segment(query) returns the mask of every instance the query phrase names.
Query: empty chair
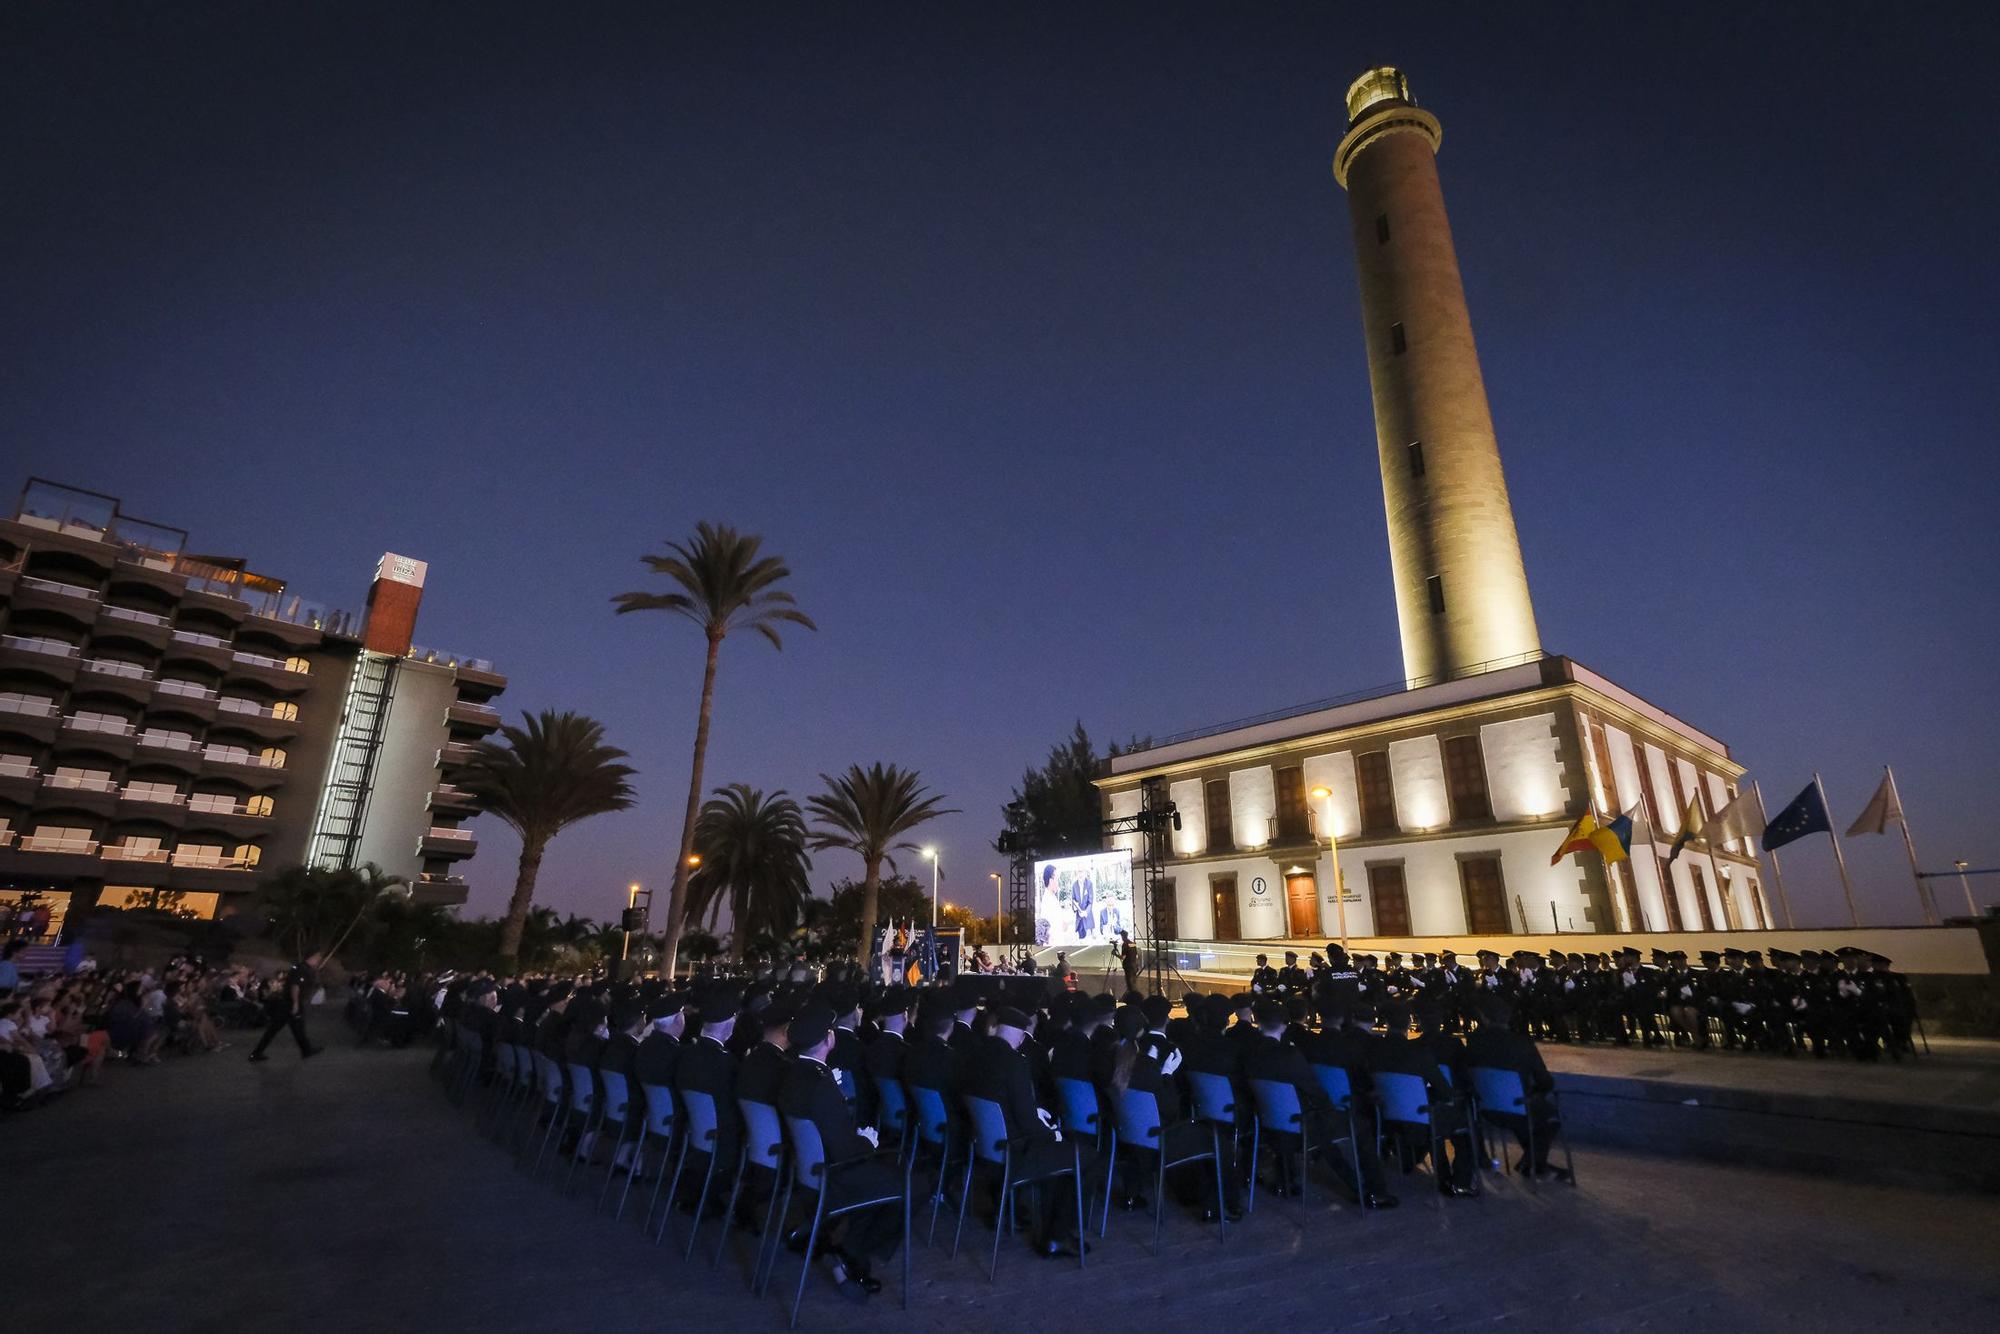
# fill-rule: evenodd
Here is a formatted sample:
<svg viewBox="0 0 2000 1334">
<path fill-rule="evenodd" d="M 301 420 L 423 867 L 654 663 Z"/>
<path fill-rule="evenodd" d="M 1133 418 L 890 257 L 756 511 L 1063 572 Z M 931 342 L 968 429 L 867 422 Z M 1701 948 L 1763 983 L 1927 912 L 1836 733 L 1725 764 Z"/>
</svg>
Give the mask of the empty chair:
<svg viewBox="0 0 2000 1334">
<path fill-rule="evenodd" d="M 902 1304 L 907 1309 L 910 1283 L 910 1206 L 907 1174 L 900 1194 L 879 1195 L 864 1191 L 858 1197 L 832 1202 L 844 1168 L 869 1160 L 860 1158 L 849 1164 L 828 1164 L 817 1125 L 807 1118 L 789 1116 L 782 1118 L 792 1160 L 791 1182 L 786 1192 L 787 1206 L 793 1189 L 811 1192 L 814 1202 L 800 1274 L 790 1314 L 790 1324 L 795 1327 L 821 1229 L 831 1220 L 858 1211 L 900 1202 L 902 1212 Z M 775 1269 L 776 1246 L 771 1247 Z"/>
<path fill-rule="evenodd" d="M 1000 1178 L 992 1250 L 989 1262 L 989 1280 L 997 1277 L 997 1259 L 1001 1235 L 1014 1229 L 1015 1220 L 1014 1197 L 1020 1189 L 1051 1183 L 1069 1177 L 1074 1194 L 1078 1260 L 1081 1268 L 1085 1262 L 1083 1186 L 1079 1139 L 1068 1140 L 1069 1161 L 1061 1166 L 1038 1172 L 1016 1171 L 1013 1139 L 1008 1132 L 1004 1111 L 998 1102 L 968 1095 L 963 1099 L 968 1118 L 968 1156 L 960 1193 L 959 1212 L 952 1253 L 956 1255 L 969 1200 L 971 1180 L 975 1165 L 982 1162 L 997 1170 Z"/>
<path fill-rule="evenodd" d="M 1170 1168 L 1205 1160 L 1213 1165 L 1215 1192 L 1221 1232 L 1226 1233 L 1226 1213 L 1222 1212 L 1223 1190 L 1219 1130 L 1215 1125 L 1185 1123 L 1172 1127 L 1162 1126 L 1157 1097 L 1150 1092 L 1128 1089 L 1120 1097 L 1117 1116 L 1118 1132 L 1122 1148 L 1129 1153 L 1151 1154 L 1154 1165 L 1154 1229 L 1152 1248 L 1158 1254 L 1164 1206 L 1166 1173 Z"/>
</svg>

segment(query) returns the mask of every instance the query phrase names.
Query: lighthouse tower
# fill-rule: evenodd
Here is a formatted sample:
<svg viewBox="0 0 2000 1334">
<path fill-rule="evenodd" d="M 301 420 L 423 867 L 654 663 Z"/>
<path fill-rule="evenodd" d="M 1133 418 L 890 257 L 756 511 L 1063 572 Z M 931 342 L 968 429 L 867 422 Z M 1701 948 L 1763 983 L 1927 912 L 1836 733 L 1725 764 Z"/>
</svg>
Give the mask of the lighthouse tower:
<svg viewBox="0 0 2000 1334">
<path fill-rule="evenodd" d="M 1412 687 L 1522 661 L 1541 647 L 1435 161 L 1442 130 L 1436 118 L 1416 105 L 1401 71 L 1383 66 L 1364 73 L 1347 91 L 1349 127 L 1333 159 L 1334 176 L 1348 192 L 1406 678 Z"/>
</svg>

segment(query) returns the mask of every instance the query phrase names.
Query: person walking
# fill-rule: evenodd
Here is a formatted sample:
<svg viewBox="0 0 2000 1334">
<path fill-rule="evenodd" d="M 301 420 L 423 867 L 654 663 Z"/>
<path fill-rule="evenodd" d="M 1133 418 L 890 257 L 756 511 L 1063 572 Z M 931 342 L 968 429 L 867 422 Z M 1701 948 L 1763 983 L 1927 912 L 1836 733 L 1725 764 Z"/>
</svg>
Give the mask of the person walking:
<svg viewBox="0 0 2000 1334">
<path fill-rule="evenodd" d="M 291 967 L 280 984 L 265 1001 L 266 1028 L 249 1057 L 253 1063 L 268 1060 L 266 1049 L 280 1031 L 289 1028 L 299 1047 L 302 1059 L 317 1055 L 321 1048 L 310 1043 L 304 1024 L 304 1006 L 318 985 L 316 969 L 322 962 L 322 955 L 316 951 Z"/>
</svg>

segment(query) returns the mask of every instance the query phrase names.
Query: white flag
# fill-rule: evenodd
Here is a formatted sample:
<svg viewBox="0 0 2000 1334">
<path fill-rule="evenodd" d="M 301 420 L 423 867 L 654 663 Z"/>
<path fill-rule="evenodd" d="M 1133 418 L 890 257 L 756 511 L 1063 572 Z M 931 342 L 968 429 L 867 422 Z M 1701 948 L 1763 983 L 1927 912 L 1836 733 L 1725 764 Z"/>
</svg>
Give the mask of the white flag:
<svg viewBox="0 0 2000 1334">
<path fill-rule="evenodd" d="M 1631 840 L 1633 844 L 1652 844 L 1655 840 L 1653 830 L 1645 815 L 1643 803 L 1635 803 L 1632 807 L 1621 813 L 1623 817 L 1629 819 L 1632 824 L 1632 835 Z"/>
<path fill-rule="evenodd" d="M 1751 789 L 1743 789 L 1710 819 L 1701 832 L 1711 844 L 1762 836 L 1764 823 Z"/>
<path fill-rule="evenodd" d="M 1884 834 L 1889 823 L 1902 823 L 1904 816 L 1892 781 L 1887 772 L 1862 813 L 1846 832 L 1847 838 L 1863 834 Z"/>
</svg>

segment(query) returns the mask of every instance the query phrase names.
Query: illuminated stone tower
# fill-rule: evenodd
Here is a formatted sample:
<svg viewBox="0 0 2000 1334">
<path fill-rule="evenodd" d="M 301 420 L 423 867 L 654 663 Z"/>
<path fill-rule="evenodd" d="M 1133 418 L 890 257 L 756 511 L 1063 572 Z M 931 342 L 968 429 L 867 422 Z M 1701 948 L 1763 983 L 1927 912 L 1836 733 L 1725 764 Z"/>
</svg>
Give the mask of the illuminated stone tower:
<svg viewBox="0 0 2000 1334">
<path fill-rule="evenodd" d="M 1334 176 L 1348 191 L 1406 677 L 1412 685 L 1467 673 L 1482 664 L 1499 665 L 1539 651 L 1539 638 L 1435 162 L 1442 130 L 1436 118 L 1416 106 L 1401 71 L 1386 67 L 1369 70 L 1346 93 L 1350 126 L 1333 160 Z"/>
</svg>

